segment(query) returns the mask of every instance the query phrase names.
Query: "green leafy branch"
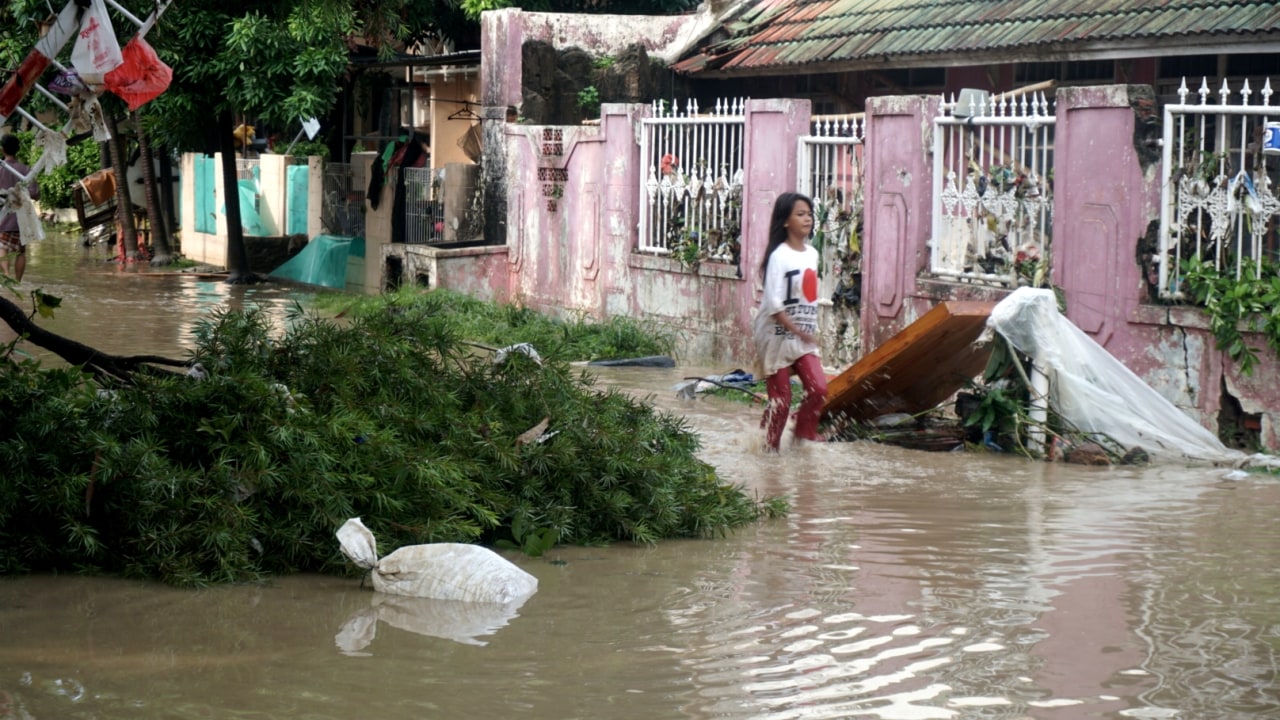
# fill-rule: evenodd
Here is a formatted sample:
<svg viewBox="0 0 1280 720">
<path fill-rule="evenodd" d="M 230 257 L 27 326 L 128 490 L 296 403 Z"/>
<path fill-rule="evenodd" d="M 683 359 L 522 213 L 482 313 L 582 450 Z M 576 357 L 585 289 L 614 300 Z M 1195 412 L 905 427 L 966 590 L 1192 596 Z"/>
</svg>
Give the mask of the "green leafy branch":
<svg viewBox="0 0 1280 720">
<path fill-rule="evenodd" d="M 1256 261 L 1248 260 L 1242 262 L 1238 278 L 1215 267 L 1212 263 L 1192 258 L 1183 263 L 1182 291 L 1209 316 L 1209 330 L 1214 336 L 1217 349 L 1224 351 L 1245 375 L 1251 374 L 1258 360 L 1258 348 L 1252 346 L 1245 337 L 1245 333 L 1260 333 L 1271 353 L 1280 355 L 1280 276 L 1274 263 L 1264 262 L 1259 274 Z"/>
</svg>

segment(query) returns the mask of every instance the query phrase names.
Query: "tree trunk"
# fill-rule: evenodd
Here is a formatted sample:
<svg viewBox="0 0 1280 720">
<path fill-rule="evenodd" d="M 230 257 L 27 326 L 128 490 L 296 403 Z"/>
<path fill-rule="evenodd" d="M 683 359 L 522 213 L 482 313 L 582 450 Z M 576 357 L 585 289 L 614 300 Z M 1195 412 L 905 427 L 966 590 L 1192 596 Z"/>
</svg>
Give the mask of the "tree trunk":
<svg viewBox="0 0 1280 720">
<path fill-rule="evenodd" d="M 104 108 L 103 115 L 111 136 L 107 143 L 109 149 L 115 180 L 117 213 L 118 240 L 121 244 L 123 254 L 122 259 L 127 263 L 137 263 L 139 258 L 136 227 L 134 221 L 134 211 L 128 190 L 128 177 L 125 156 L 125 145 L 113 113 Z"/>
<path fill-rule="evenodd" d="M 141 162 L 143 173 L 147 215 L 150 227 L 153 250 L 151 260 L 152 267 L 169 265 L 173 260 L 169 242 L 168 229 L 161 214 L 157 196 L 157 181 L 151 148 L 140 117 L 135 112 L 133 116 L 137 131 Z"/>
<path fill-rule="evenodd" d="M 258 280 L 250 270 L 244 239 L 239 196 L 239 189 L 236 165 L 236 155 L 231 132 L 234 126 L 234 119 L 230 111 L 222 111 L 219 116 L 218 145 L 221 156 L 227 235 L 227 257 L 228 283 L 237 284 L 254 282 Z"/>
<path fill-rule="evenodd" d="M 175 209 L 173 165 L 169 147 L 162 147 L 160 152 L 156 154 L 159 160 L 160 174 L 160 215 L 165 227 L 166 236 L 170 243 L 170 252 L 177 255 L 181 254 Z"/>
</svg>

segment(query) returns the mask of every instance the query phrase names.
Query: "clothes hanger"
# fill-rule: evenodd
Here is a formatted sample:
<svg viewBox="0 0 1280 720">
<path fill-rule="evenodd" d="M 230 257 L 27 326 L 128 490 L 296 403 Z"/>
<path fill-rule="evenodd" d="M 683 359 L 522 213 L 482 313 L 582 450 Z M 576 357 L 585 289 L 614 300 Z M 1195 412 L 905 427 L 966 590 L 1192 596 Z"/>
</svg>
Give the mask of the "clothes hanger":
<svg viewBox="0 0 1280 720">
<path fill-rule="evenodd" d="M 463 108 L 453 113 L 446 118 L 449 120 L 461 119 L 476 120 L 482 119 L 470 109 L 472 104 L 470 101 L 462 101 Z"/>
</svg>

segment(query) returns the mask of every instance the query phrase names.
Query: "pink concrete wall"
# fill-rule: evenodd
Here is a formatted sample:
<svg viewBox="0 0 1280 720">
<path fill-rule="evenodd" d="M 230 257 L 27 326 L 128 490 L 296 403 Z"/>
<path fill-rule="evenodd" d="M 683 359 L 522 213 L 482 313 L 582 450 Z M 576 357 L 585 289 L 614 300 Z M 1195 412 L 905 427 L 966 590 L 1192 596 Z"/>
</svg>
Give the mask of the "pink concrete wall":
<svg viewBox="0 0 1280 720">
<path fill-rule="evenodd" d="M 669 257 L 636 254 L 641 176 L 637 128 L 650 109 L 642 105 L 605 104 L 600 126 L 549 127 L 509 124 L 506 129 L 507 149 L 508 239 L 511 280 L 510 300 L 554 315 L 602 318 L 623 315 L 655 321 L 680 338 L 680 355 L 690 358 L 725 358 L 749 366 L 751 359 L 749 332 L 751 313 L 758 300 L 758 265 L 767 240 L 767 224 L 775 197 L 795 186 L 797 138 L 808 127 L 810 112 L 808 101 L 759 100 L 746 103 L 744 207 L 741 267 L 720 263 L 703 263 L 696 271 Z"/>
<path fill-rule="evenodd" d="M 1243 412 L 1262 415 L 1261 442 L 1270 449 L 1280 447 L 1276 423 L 1280 416 L 1280 361 L 1264 350 L 1253 373 L 1246 377 L 1215 347 L 1203 313 L 1193 308 L 1164 306 L 1148 301 L 1136 244 L 1159 213 L 1158 165 L 1142 168 L 1133 145 L 1135 118 L 1129 86 L 1058 89 L 1054 187 L 1055 198 L 1052 255 L 1053 283 L 1065 293 L 1067 317 L 1149 384 L 1205 426 L 1216 430 L 1224 389 L 1241 404 Z M 1005 292 L 920 277 L 927 265 L 932 181 L 927 159 L 931 148 L 931 119 L 936 112 L 936 99 L 898 97 L 872 99 L 867 106 L 867 176 L 862 323 L 864 349 L 874 349 L 939 301 L 950 299 L 999 299 Z M 1249 339 L 1257 348 L 1265 345 L 1256 334 Z"/>
<path fill-rule="evenodd" d="M 1057 111 L 1053 281 L 1065 291 L 1068 317 L 1152 386 L 1207 427 L 1216 428 L 1224 390 L 1241 402 L 1243 411 L 1263 415 L 1262 440 L 1269 447 L 1280 447 L 1275 426 L 1280 410 L 1280 364 L 1270 352 L 1259 353 L 1259 363 L 1250 376 L 1243 376 L 1229 358 L 1216 348 L 1204 314 L 1197 309 L 1162 306 L 1148 301 L 1142 269 L 1135 259 L 1137 243 L 1152 220 L 1159 217 L 1159 164 L 1143 169 L 1133 146 L 1135 119 L 1129 85 L 1088 88 L 1062 88 L 1057 93 Z M 1264 347 L 1262 337 L 1255 335 L 1249 339 L 1257 347 Z"/>
<path fill-rule="evenodd" d="M 508 8 L 483 13 L 481 22 L 483 97 L 484 105 L 519 107 L 522 101 L 522 46 L 527 41 L 544 41 L 558 48 L 581 47 L 602 56 L 618 54 L 631 45 L 639 43 L 652 55 L 673 57 L 699 30 L 700 24 L 710 20 L 702 15 L 650 16 L 626 15 L 539 13 Z"/>
</svg>

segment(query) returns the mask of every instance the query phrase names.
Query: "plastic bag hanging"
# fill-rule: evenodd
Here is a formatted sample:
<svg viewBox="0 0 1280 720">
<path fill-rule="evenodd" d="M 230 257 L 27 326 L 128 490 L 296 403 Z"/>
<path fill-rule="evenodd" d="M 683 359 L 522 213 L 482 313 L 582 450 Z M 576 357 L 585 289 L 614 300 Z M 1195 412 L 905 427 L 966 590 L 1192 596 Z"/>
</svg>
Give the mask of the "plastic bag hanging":
<svg viewBox="0 0 1280 720">
<path fill-rule="evenodd" d="M 68 70 L 57 73 L 47 86 L 50 91 L 69 96 L 73 96 L 87 91 L 87 89 L 73 70 Z"/>
<path fill-rule="evenodd" d="M 15 215 L 18 223 L 21 242 L 24 246 L 31 242 L 43 240 L 45 236 L 44 230 L 29 194 L 25 184 L 19 183 L 8 190 L 3 209 L 5 213 L 11 213 Z"/>
<path fill-rule="evenodd" d="M 104 142 L 111 139 L 111 135 L 105 121 L 100 103 L 94 95 L 73 97 L 69 104 L 70 128 L 73 133 L 80 133 L 92 131 L 94 140 L 98 142 Z"/>
<path fill-rule="evenodd" d="M 72 63 L 81 81 L 88 86 L 103 85 L 105 75 L 120 65 L 123 61 L 122 53 L 103 0 L 90 0 L 89 5 L 83 12 L 80 26 L 71 55 Z"/>
<path fill-rule="evenodd" d="M 49 172 L 67 163 L 67 145 L 65 136 L 58 131 L 42 128 L 35 133 L 34 145 L 42 149 L 39 159 L 32 168 L 31 173 L 33 177 Z"/>
<path fill-rule="evenodd" d="M 172 69 L 161 60 L 151 46 L 140 36 L 136 36 L 127 43 L 122 52 L 123 63 L 105 76 L 105 85 L 107 89 L 125 101 L 130 111 L 134 111 L 167 90 L 172 80 Z"/>
</svg>

